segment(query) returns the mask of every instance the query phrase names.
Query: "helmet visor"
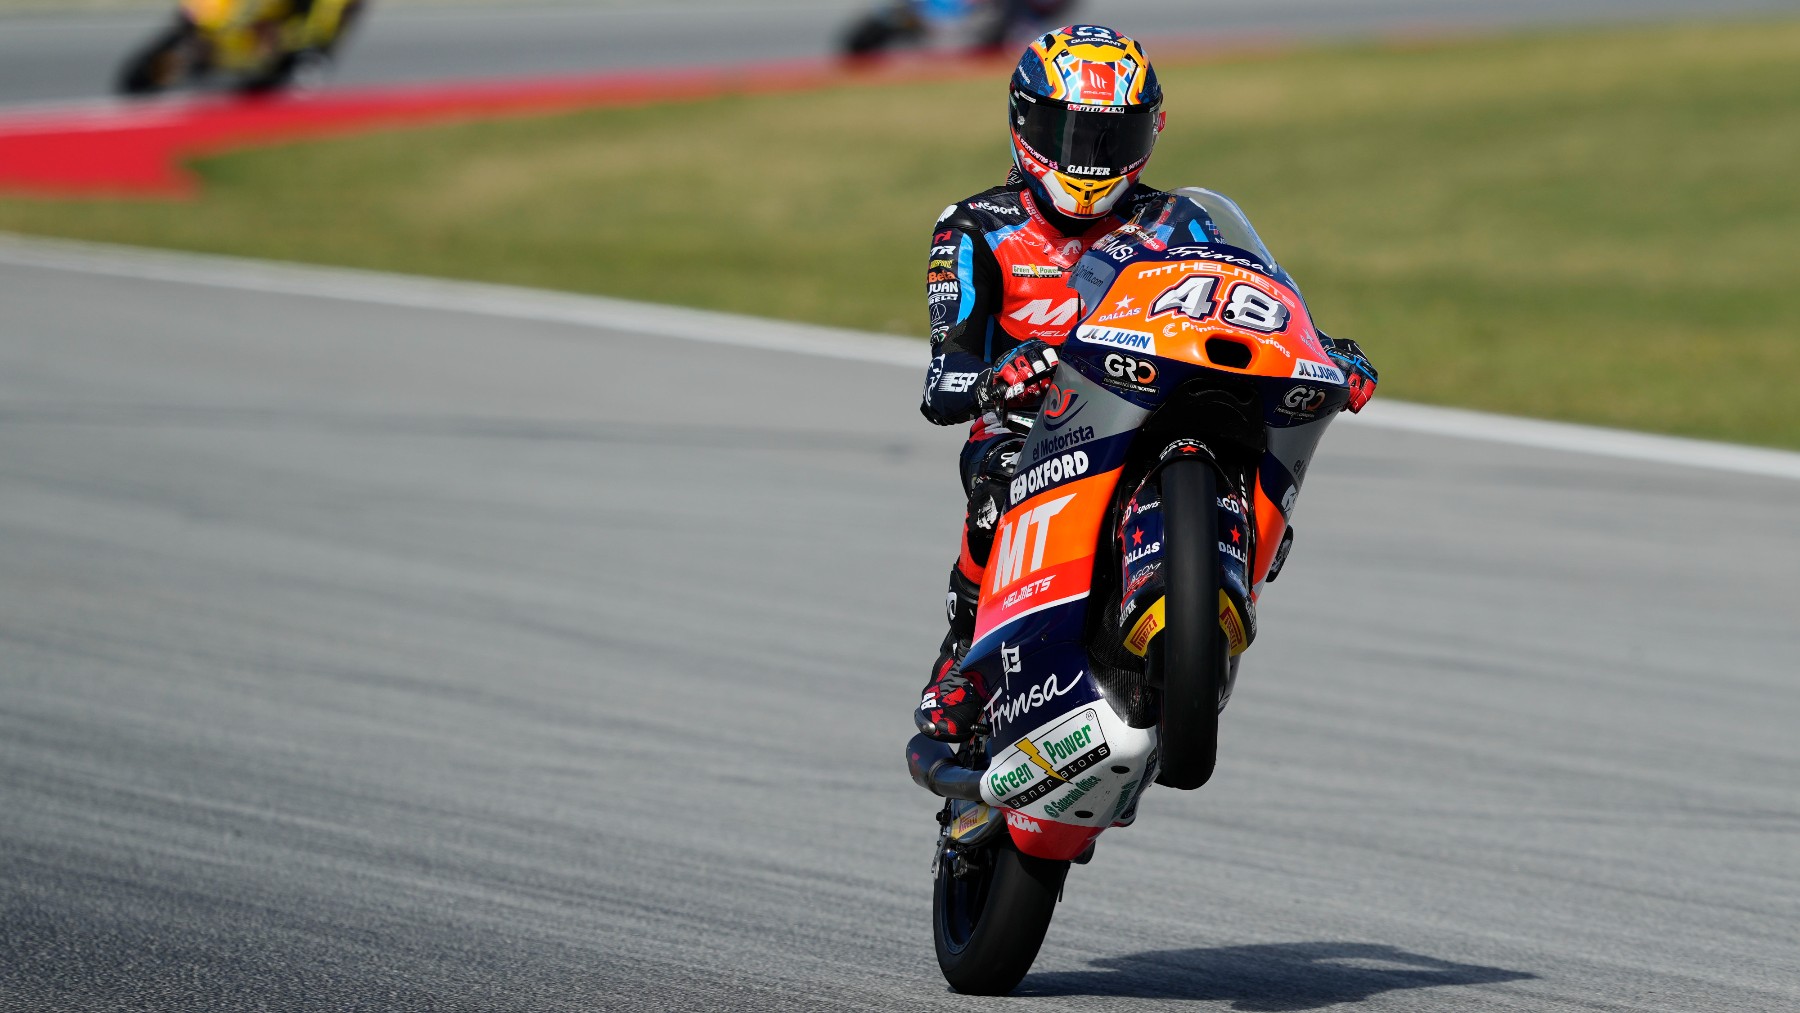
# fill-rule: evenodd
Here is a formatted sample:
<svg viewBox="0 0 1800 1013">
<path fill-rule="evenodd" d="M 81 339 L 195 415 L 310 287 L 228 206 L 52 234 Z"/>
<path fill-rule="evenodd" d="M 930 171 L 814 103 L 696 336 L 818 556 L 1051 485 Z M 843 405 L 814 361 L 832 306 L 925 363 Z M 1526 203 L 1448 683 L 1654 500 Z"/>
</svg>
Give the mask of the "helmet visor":
<svg viewBox="0 0 1800 1013">
<path fill-rule="evenodd" d="M 1120 177 L 1138 168 L 1151 152 L 1156 136 L 1156 109 L 1154 105 L 1108 109 L 1104 107 L 1073 107 L 1040 99 L 1034 102 L 1015 93 L 1012 104 L 1012 127 L 1019 140 L 1046 163 L 1067 175 L 1100 179 Z"/>
</svg>

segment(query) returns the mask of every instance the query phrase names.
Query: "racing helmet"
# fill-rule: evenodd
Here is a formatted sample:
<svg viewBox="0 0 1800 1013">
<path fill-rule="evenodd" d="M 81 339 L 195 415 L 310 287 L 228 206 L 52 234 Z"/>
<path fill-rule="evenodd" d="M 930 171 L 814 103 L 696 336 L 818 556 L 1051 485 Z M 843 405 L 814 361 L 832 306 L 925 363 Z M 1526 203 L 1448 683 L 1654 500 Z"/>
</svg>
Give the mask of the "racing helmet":
<svg viewBox="0 0 1800 1013">
<path fill-rule="evenodd" d="M 1163 125 L 1162 92 L 1154 70 L 1138 42 L 1103 26 L 1071 25 L 1043 35 L 1026 50 L 1010 80 L 1009 124 L 1015 164 L 1034 198 L 1044 207 L 1076 219 L 1098 218 L 1109 212 L 1133 185 L 1147 163 Z"/>
</svg>

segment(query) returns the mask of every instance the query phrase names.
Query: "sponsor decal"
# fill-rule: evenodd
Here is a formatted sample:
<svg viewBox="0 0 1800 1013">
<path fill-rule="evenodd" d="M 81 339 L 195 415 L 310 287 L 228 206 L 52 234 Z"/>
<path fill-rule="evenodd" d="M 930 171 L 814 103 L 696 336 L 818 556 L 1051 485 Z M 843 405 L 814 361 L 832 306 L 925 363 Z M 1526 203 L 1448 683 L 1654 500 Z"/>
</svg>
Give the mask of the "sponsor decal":
<svg viewBox="0 0 1800 1013">
<path fill-rule="evenodd" d="M 1149 556 L 1160 552 L 1162 548 L 1159 541 L 1154 541 L 1148 545 L 1140 547 L 1127 552 L 1124 558 L 1125 565 L 1130 566 Z"/>
<path fill-rule="evenodd" d="M 1042 568 L 1051 520 L 1076 498 L 1073 493 L 1047 502 L 1022 513 L 1018 519 L 1001 525 L 989 569 L 993 571 L 992 593 L 998 594 L 1002 588 L 1016 582 L 1024 572 L 1035 572 Z M 1031 554 L 1030 570 L 1024 571 L 1028 540 Z M 1035 528 L 1036 538 L 1031 541 L 1031 532 Z"/>
<path fill-rule="evenodd" d="M 977 803 L 959 815 L 951 826 L 950 837 L 954 840 L 959 840 L 984 826 L 991 817 L 992 809 L 984 803 Z"/>
<path fill-rule="evenodd" d="M 1082 165 L 1069 165 L 1066 169 L 1067 174 L 1074 175 L 1100 177 L 1106 177 L 1112 175 L 1111 170 L 1105 167 Z"/>
<path fill-rule="evenodd" d="M 1028 324 L 1040 329 L 1065 328 L 1074 321 L 1079 312 L 1079 298 L 1071 297 L 1060 302 L 1054 299 L 1047 298 L 1034 300 L 1008 314 L 1008 318 Z"/>
<path fill-rule="evenodd" d="M 1159 598 L 1143 614 L 1132 628 L 1124 643 L 1128 651 L 1139 657 L 1143 657 L 1146 653 L 1149 642 L 1164 626 L 1165 598 Z"/>
<path fill-rule="evenodd" d="M 1266 274 L 1274 273 L 1268 266 L 1254 260 L 1214 250 L 1205 246 L 1184 246 L 1172 248 L 1167 253 L 1172 257 L 1180 257 L 1183 261 L 1206 260 L 1222 262 L 1244 267 Z M 1184 263 L 1180 265 L 1168 265 L 1181 270 L 1190 271 L 1198 269 L 1202 266 Z"/>
<path fill-rule="evenodd" d="M 1117 353 L 1110 353 L 1104 357 L 1102 364 L 1105 377 L 1111 386 L 1142 393 L 1155 392 L 1154 383 L 1158 374 L 1153 361 Z"/>
<path fill-rule="evenodd" d="M 1074 784 L 1076 776 L 1112 755 L 1093 709 L 1086 709 L 1067 716 L 1045 730 L 1019 739 L 987 774 L 989 791 L 1008 809 L 1019 809 L 1055 792 L 1061 786 Z M 1100 780 L 1092 777 L 1083 780 L 1094 782 L 1081 790 L 1083 794 Z"/>
<path fill-rule="evenodd" d="M 1076 330 L 1076 337 L 1087 343 L 1124 349 L 1152 355 L 1156 354 L 1155 338 L 1153 334 L 1143 331 L 1084 325 Z"/>
<path fill-rule="evenodd" d="M 1010 827 L 1028 833 L 1041 834 L 1042 830 L 1038 822 L 1016 811 L 1009 810 L 1005 812 L 1006 821 Z"/>
<path fill-rule="evenodd" d="M 1048 385 L 1046 395 L 1042 403 L 1041 416 L 1045 421 L 1046 428 L 1052 430 L 1059 429 L 1073 419 L 1082 409 L 1076 406 L 1078 393 L 1053 384 Z"/>
<path fill-rule="evenodd" d="M 1038 442 L 1033 449 L 1033 461 L 1039 461 L 1068 448 L 1074 447 L 1090 441 L 1094 439 L 1094 430 L 1088 426 L 1080 426 Z"/>
<path fill-rule="evenodd" d="M 1011 266 L 1010 272 L 1014 277 L 1035 278 L 1061 278 L 1064 273 L 1064 268 L 1047 265 L 1034 265 L 1016 264 Z"/>
<path fill-rule="evenodd" d="M 973 372 L 944 372 L 934 388 L 938 390 L 951 393 L 966 393 L 976 382 L 980 374 Z"/>
<path fill-rule="evenodd" d="M 932 358 L 928 367 L 924 390 L 922 397 L 924 401 L 929 402 L 931 392 L 936 386 L 944 370 L 945 356 L 939 355 Z"/>
<path fill-rule="evenodd" d="M 1073 807 L 1076 802 L 1102 783 L 1098 776 L 1089 776 L 1074 784 L 1069 791 L 1062 796 L 1045 804 L 1045 810 L 1051 817 L 1058 817 Z"/>
<path fill-rule="evenodd" d="M 1103 63 L 1083 63 L 1081 76 L 1082 98 L 1098 103 L 1110 102 L 1115 98 L 1117 91 L 1117 73 L 1114 65 Z"/>
<path fill-rule="evenodd" d="M 1013 480 L 1010 487 L 1010 504 L 1015 505 L 1059 482 L 1086 474 L 1090 465 L 1089 456 L 1079 450 L 1051 458 L 1034 466 Z"/>
<path fill-rule="evenodd" d="M 1146 566 L 1133 575 L 1125 587 L 1121 596 L 1122 600 L 1129 598 L 1160 573 L 1160 561 Z"/>
<path fill-rule="evenodd" d="M 1021 214 L 1021 209 L 1002 206 L 986 201 L 976 201 L 969 204 L 970 208 L 1001 216 L 1015 216 Z"/>
<path fill-rule="evenodd" d="M 1113 822 L 1117 823 L 1134 797 L 1140 781 L 1131 781 L 1122 787 L 1111 817 Z"/>
<path fill-rule="evenodd" d="M 1326 389 L 1307 386 L 1297 386 L 1286 392 L 1277 408 L 1277 412 L 1298 419 L 1311 419 L 1330 395 Z"/>
<path fill-rule="evenodd" d="M 1219 620 L 1221 628 L 1228 640 L 1231 656 L 1240 654 L 1249 646 L 1243 623 L 1235 606 L 1222 589 L 1219 593 Z"/>
<path fill-rule="evenodd" d="M 1054 582 L 1054 574 L 1027 583 L 1009 593 L 1002 603 L 1002 608 L 1010 608 L 1020 603 L 1047 592 Z"/>
<path fill-rule="evenodd" d="M 1063 684 L 1057 675 L 1052 674 L 1040 684 L 1032 685 L 1025 691 L 1005 697 L 997 697 L 987 705 L 986 710 L 991 725 L 1004 722 L 1010 724 L 1025 715 L 1072 691 L 1079 684 L 1080 674 Z"/>
<path fill-rule="evenodd" d="M 1304 359 L 1296 361 L 1291 378 L 1321 381 L 1341 385 L 1346 382 L 1342 372 L 1334 365 Z"/>
</svg>

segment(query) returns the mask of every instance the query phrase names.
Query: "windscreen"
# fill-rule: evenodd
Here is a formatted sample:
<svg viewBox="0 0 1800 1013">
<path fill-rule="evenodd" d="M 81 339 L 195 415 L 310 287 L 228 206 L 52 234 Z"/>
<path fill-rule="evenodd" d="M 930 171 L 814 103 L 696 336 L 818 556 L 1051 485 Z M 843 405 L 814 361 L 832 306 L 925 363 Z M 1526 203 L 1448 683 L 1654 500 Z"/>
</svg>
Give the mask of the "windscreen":
<svg viewBox="0 0 1800 1013">
<path fill-rule="evenodd" d="M 1187 187 L 1171 191 L 1197 204 L 1210 220 L 1217 231 L 1217 241 L 1249 251 L 1264 260 L 1271 269 L 1270 273 L 1280 275 L 1285 274 L 1277 265 L 1275 259 L 1240 208 L 1230 199 L 1219 193 L 1199 187 Z"/>
</svg>

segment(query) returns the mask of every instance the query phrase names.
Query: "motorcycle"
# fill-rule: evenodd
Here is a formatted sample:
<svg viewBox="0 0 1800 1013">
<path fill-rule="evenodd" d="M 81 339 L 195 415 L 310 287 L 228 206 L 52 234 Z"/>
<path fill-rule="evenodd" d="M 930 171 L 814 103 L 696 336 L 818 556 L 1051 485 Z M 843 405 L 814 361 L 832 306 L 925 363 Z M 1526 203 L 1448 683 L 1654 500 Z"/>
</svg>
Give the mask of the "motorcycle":
<svg viewBox="0 0 1800 1013">
<path fill-rule="evenodd" d="M 1075 0 L 892 0 L 854 22 L 845 33 L 841 49 L 850 58 L 866 58 L 900 47 L 953 46 L 959 41 L 977 52 L 998 51 L 1020 34 L 1045 29 L 1051 19 L 1065 16 L 1075 5 Z"/>
<path fill-rule="evenodd" d="M 129 57 L 120 71 L 116 90 L 126 95 L 147 95 L 220 75 L 228 76 L 239 91 L 258 93 L 318 80 L 327 71 L 333 53 L 363 8 L 360 0 L 181 0 L 174 22 Z"/>
<path fill-rule="evenodd" d="M 978 604 L 975 637 L 962 665 L 994 691 L 972 741 L 956 748 L 918 734 L 906 746 L 914 781 L 944 799 L 934 862 L 933 935 L 941 971 L 959 993 L 1005 995 L 1022 981 L 1042 944 L 1070 865 L 1089 861 L 1104 830 L 1133 824 L 1142 794 L 1152 783 L 1189 791 L 1206 783 L 1215 768 L 1220 714 L 1233 692 L 1240 657 L 1256 638 L 1255 599 L 1279 573 L 1294 538 L 1289 519 L 1318 440 L 1349 398 L 1348 380 L 1326 351 L 1297 288 L 1232 201 L 1212 191 L 1191 187 L 1146 210 L 1086 253 L 1069 273 L 1080 314 L 1014 467 Z"/>
</svg>

